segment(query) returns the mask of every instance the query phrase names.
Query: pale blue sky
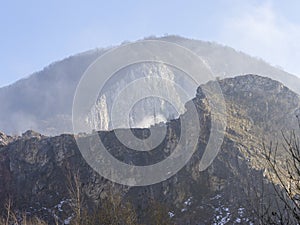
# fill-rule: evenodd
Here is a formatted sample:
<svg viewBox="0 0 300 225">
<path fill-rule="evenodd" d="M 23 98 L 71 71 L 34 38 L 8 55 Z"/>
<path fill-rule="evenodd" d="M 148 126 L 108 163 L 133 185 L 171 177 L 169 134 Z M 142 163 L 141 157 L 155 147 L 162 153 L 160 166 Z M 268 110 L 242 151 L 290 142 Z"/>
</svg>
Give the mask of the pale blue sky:
<svg viewBox="0 0 300 225">
<path fill-rule="evenodd" d="M 171 0 L 153 0 L 149 1 L 137 0 L 118 1 L 114 0 L 103 1 L 99 0 L 92 1 L 58 0 L 40 1 L 36 0 L 18 1 L 13 0 L 9 1 L 0 0 L 0 46 L 1 50 L 0 55 L 1 66 L 0 71 L 0 86 L 4 86 L 43 68 L 52 62 L 59 60 L 71 55 L 97 47 L 104 47 L 121 43 L 125 40 L 133 41 L 151 35 L 161 36 L 167 33 L 225 44 L 250 54 L 264 59 L 274 65 L 280 66 L 289 72 L 300 75 L 300 68 L 298 60 L 300 56 L 300 1 L 296 0 L 287 1 L 275 0 L 264 1 L 258 0 L 206 0 L 185 1 Z"/>
</svg>

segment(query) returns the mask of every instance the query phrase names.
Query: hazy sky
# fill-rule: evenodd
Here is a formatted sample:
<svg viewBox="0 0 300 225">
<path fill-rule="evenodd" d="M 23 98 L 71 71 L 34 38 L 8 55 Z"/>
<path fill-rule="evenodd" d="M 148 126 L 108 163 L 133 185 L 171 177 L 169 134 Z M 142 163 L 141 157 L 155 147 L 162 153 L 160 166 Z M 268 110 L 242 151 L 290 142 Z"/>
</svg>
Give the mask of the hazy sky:
<svg viewBox="0 0 300 225">
<path fill-rule="evenodd" d="M 262 58 L 273 65 L 279 66 L 289 72 L 300 75 L 300 17 L 300 0 L 292 0 L 288 1 L 276 0 L 271 1 L 253 0 L 197 0 L 193 1 L 185 0 L 151 0 L 147 1 L 139 0 L 116 1 L 114 0 L 96 1 L 57 0 L 41 1 L 35 0 L 18 1 L 12 0 L 8 1 L 0 0 L 0 45 L 1 49 L 0 56 L 1 65 L 0 70 L 0 86 L 4 86 L 43 68 L 52 62 L 62 59 L 70 55 L 98 47 L 104 47 L 121 43 L 125 40 L 133 41 L 151 35 L 161 36 L 165 34 L 175 34 L 187 37 L 217 42 L 228 45 L 251 55 Z"/>
</svg>

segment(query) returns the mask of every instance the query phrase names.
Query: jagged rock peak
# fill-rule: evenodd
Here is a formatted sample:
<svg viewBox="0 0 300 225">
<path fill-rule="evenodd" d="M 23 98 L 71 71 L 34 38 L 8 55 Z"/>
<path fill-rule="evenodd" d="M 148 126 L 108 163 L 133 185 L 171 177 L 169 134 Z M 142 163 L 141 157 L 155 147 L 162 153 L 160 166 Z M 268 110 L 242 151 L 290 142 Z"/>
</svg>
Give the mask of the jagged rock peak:
<svg viewBox="0 0 300 225">
<path fill-rule="evenodd" d="M 4 133 L 0 131 L 0 147 L 6 146 L 7 145 L 14 140 L 14 138 L 10 136 L 9 136 Z"/>
<path fill-rule="evenodd" d="M 270 91 L 270 90 L 278 92 L 283 91 L 289 91 L 289 89 L 280 82 L 267 77 L 263 77 L 258 75 L 250 74 L 245 75 L 237 76 L 233 78 L 227 78 L 219 81 L 221 85 L 222 84 L 226 84 L 227 88 L 231 88 L 235 92 L 237 87 L 239 90 L 248 91 L 259 90 Z M 297 94 L 290 91 L 292 93 L 296 96 Z"/>
<path fill-rule="evenodd" d="M 7 144 L 8 137 L 2 132 L 0 130 L 0 146 L 3 146 Z"/>
<path fill-rule="evenodd" d="M 40 137 L 44 136 L 39 133 L 32 130 L 28 130 L 22 134 L 22 138 L 28 139 L 35 138 L 42 138 Z"/>
</svg>

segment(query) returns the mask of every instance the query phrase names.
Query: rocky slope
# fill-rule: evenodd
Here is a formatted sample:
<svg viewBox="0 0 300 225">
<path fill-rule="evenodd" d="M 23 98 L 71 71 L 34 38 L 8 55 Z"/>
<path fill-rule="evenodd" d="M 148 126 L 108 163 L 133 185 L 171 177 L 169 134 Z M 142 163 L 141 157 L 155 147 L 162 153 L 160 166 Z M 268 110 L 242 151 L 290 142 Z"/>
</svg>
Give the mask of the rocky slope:
<svg viewBox="0 0 300 225">
<path fill-rule="evenodd" d="M 31 131 L 26 132 L 20 137 L 11 138 L 1 133 L 0 166 L 0 203 L 10 195 L 14 200 L 16 205 L 21 210 L 40 215 L 49 220 L 55 215 L 59 216 L 62 221 L 70 216 L 68 209 L 69 195 L 67 190 L 69 173 L 73 174 L 79 171 L 81 187 L 86 200 L 89 206 L 101 203 L 109 193 L 117 191 L 126 199 L 130 199 L 138 211 L 142 221 L 145 216 L 150 199 L 154 199 L 167 205 L 173 221 L 179 224 L 246 224 L 255 223 L 256 219 L 251 207 L 249 199 L 253 187 L 259 186 L 262 179 L 264 166 L 261 162 L 259 153 L 261 149 L 263 136 L 268 140 L 276 137 L 276 131 L 295 128 L 294 117 L 299 114 L 300 104 L 299 96 L 278 82 L 270 79 L 254 75 L 247 75 L 219 81 L 226 101 L 227 115 L 227 127 L 220 153 L 206 171 L 199 171 L 199 163 L 206 145 L 210 132 L 210 107 L 202 91 L 203 86 L 198 88 L 196 96 L 193 100 L 197 107 L 202 127 L 196 151 L 187 165 L 174 176 L 164 182 L 144 187 L 130 187 L 114 184 L 97 174 L 85 161 L 80 154 L 73 135 L 66 134 L 54 137 L 47 137 Z M 163 143 L 153 151 L 145 153 L 137 153 L 126 148 L 117 140 L 113 131 L 102 131 L 97 133 L 112 154 L 118 159 L 130 164 L 151 164 L 168 156 L 178 141 L 180 126 L 179 121 L 175 119 L 167 123 L 169 131 Z M 136 135 L 142 137 L 148 129 L 135 129 Z M 89 139 L 89 135 L 81 137 Z"/>
<path fill-rule="evenodd" d="M 45 134 L 54 135 L 72 131 L 71 116 L 73 98 L 76 87 L 82 75 L 89 65 L 98 57 L 110 49 L 98 49 L 73 56 L 52 64 L 41 71 L 36 73 L 9 86 L 0 88 L 0 100 L 1 104 L 0 121 L 0 130 L 10 134 L 19 134 L 28 129 L 33 129 Z M 161 38 L 148 38 L 173 42 L 181 45 L 197 53 L 205 62 L 216 76 L 222 77 L 229 77 L 246 74 L 257 74 L 270 77 L 281 82 L 294 91 L 299 94 L 300 80 L 296 77 L 277 68 L 271 66 L 261 60 L 253 58 L 243 53 L 235 51 L 234 49 L 213 43 L 187 39 L 175 36 L 168 36 Z M 109 113 L 109 105 L 112 101 L 110 98 L 115 94 L 108 91 L 104 96 L 100 97 L 98 102 L 91 110 L 91 117 L 87 118 L 88 122 L 97 128 L 108 129 L 110 120 L 106 117 Z M 123 77 L 134 75 L 138 72 L 143 76 L 149 76 L 150 72 L 157 74 L 162 77 L 166 76 L 172 80 L 174 76 L 174 72 L 161 65 L 153 64 L 146 64 L 139 67 L 130 68 L 122 70 Z M 140 112 L 136 112 L 132 117 L 134 124 L 139 125 L 145 124 L 149 125 L 152 121 L 147 112 L 149 107 L 153 102 L 147 101 L 143 103 L 144 109 Z M 170 109 L 159 112 L 161 121 L 168 117 L 172 112 L 166 113 Z M 113 85 L 114 90 L 120 90 L 123 84 L 120 82 Z M 163 102 L 157 102 L 158 107 L 163 106 Z M 141 119 L 146 117 L 146 122 Z"/>
</svg>

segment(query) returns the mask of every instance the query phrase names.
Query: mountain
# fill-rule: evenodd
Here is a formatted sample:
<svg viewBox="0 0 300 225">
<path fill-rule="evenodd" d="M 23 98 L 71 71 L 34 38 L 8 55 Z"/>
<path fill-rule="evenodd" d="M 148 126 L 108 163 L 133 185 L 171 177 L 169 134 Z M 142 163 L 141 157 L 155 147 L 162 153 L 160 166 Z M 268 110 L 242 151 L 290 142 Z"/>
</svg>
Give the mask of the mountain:
<svg viewBox="0 0 300 225">
<path fill-rule="evenodd" d="M 9 134 L 19 134 L 28 129 L 34 129 L 44 134 L 53 135 L 64 133 L 72 132 L 72 126 L 71 119 L 73 98 L 76 88 L 81 77 L 85 71 L 92 62 L 111 48 L 97 49 L 69 57 L 61 61 L 53 63 L 41 71 L 36 73 L 9 86 L 0 88 L 0 100 L 1 104 L 0 121 L 0 129 Z M 281 82 L 289 88 L 299 94 L 300 92 L 300 79 L 268 64 L 261 60 L 249 56 L 241 52 L 235 51 L 234 49 L 214 43 L 192 40 L 176 36 L 168 36 L 160 38 L 148 38 L 176 43 L 191 50 L 200 56 L 215 75 L 221 78 L 247 74 L 256 74 L 269 77 Z M 98 101 L 91 109 L 90 117 L 86 118 L 89 124 L 96 129 L 106 130 L 111 128 L 108 116 L 112 102 L 111 96 L 116 95 L 111 90 L 99 97 Z M 131 117 L 134 127 L 146 127 L 154 123 L 153 119 L 148 110 L 154 103 L 160 111 L 158 114 L 159 121 L 164 121 L 174 116 L 171 107 L 164 108 L 165 104 L 161 101 L 153 103 L 153 100 L 146 100 Z M 147 77 L 149 74 L 154 73 L 161 77 L 166 77 L 172 80 L 177 72 L 163 65 L 157 64 L 145 63 L 138 66 L 128 67 L 118 73 L 128 82 L 134 74 L 141 74 L 138 76 Z M 113 84 L 113 90 L 120 91 L 124 84 L 120 81 Z"/>
<path fill-rule="evenodd" d="M 207 86 L 214 85 L 214 82 L 209 82 L 198 87 L 196 97 L 186 104 L 186 111 L 181 117 L 189 114 L 189 104 L 194 103 L 197 109 L 199 119 L 201 126 L 197 148 L 191 159 L 176 175 L 160 183 L 142 187 L 130 187 L 112 183 L 95 172 L 82 157 L 74 138 L 81 138 L 88 141 L 94 135 L 99 136 L 111 154 L 115 157 L 129 164 L 139 165 L 152 164 L 169 156 L 178 143 L 179 132 L 181 125 L 179 119 L 173 119 L 166 123 L 168 132 L 162 144 L 150 152 L 141 152 L 132 151 L 121 144 L 116 137 L 114 131 L 103 131 L 77 136 L 66 134 L 53 137 L 44 136 L 32 131 L 28 131 L 21 136 L 9 137 L 1 133 L 0 162 L 0 202 L 10 195 L 20 210 L 25 211 L 29 214 L 36 214 L 50 221 L 57 215 L 62 221 L 67 221 L 71 214 L 69 207 L 70 199 L 68 188 L 68 176 L 78 171 L 80 184 L 85 200 L 90 207 L 100 204 L 112 193 L 121 193 L 122 198 L 132 201 L 141 222 L 148 224 L 147 214 L 151 199 L 167 206 L 167 212 L 175 224 L 257 224 L 258 217 L 253 211 L 253 202 L 263 193 L 260 185 L 265 182 L 268 187 L 272 184 L 264 174 L 266 165 L 262 163 L 261 158 L 263 140 L 268 141 L 278 138 L 277 134 L 281 129 L 291 130 L 296 128 L 296 115 L 300 115 L 300 97 L 281 83 L 271 79 L 255 75 L 245 75 L 214 81 L 219 83 L 225 98 L 226 106 L 227 126 L 221 150 L 211 165 L 204 171 L 199 170 L 201 158 L 208 141 L 211 130 L 211 107 L 202 91 Z M 131 129 L 139 137 L 144 137 L 149 129 L 139 129 Z M 193 129 L 194 124 L 190 123 L 189 129 Z M 124 130 L 125 134 L 131 130 Z"/>
</svg>

